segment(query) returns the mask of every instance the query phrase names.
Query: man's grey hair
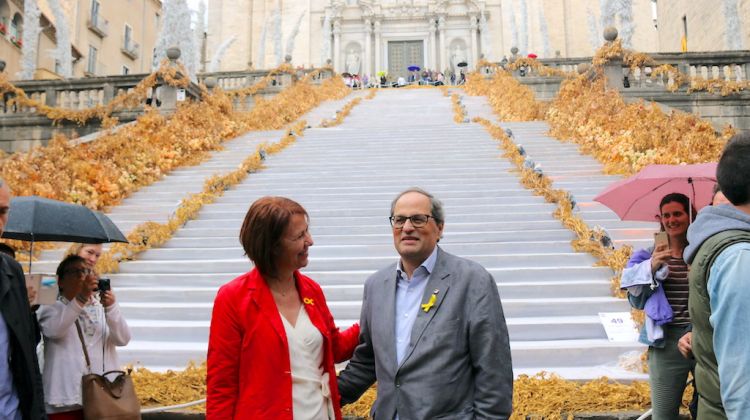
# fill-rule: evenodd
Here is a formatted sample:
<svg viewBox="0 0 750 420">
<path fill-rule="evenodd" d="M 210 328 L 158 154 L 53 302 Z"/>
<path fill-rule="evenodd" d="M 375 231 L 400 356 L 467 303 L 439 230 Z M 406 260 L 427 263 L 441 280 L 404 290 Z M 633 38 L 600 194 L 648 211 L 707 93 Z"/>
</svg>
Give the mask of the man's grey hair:
<svg viewBox="0 0 750 420">
<path fill-rule="evenodd" d="M 393 217 L 396 203 L 399 199 L 406 194 L 414 192 L 421 194 L 429 198 L 431 206 L 431 215 L 435 220 L 438 225 L 443 224 L 445 220 L 445 216 L 443 206 L 441 201 L 431 194 L 423 189 L 418 187 L 411 187 L 398 194 L 393 200 L 391 204 L 390 215 Z"/>
</svg>

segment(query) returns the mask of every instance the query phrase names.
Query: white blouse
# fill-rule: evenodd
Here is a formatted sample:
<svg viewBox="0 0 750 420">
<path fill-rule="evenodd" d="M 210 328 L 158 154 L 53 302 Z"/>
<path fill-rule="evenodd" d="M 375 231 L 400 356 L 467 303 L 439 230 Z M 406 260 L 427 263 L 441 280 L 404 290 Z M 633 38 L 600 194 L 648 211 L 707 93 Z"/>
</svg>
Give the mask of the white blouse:
<svg viewBox="0 0 750 420">
<path fill-rule="evenodd" d="M 116 303 L 105 309 L 94 297 L 86 306 L 81 306 L 75 298 L 71 302 L 60 296 L 54 305 L 42 305 L 38 312 L 39 322 L 44 339 L 44 363 L 43 380 L 46 408 L 48 414 L 79 409 L 81 402 L 81 377 L 89 372 L 86 365 L 81 343 L 74 321 L 79 321 L 90 358 L 91 366 L 91 373 L 101 374 L 105 371 L 120 369 L 115 347 L 127 345 L 130 340 L 130 330 Z"/>
<path fill-rule="evenodd" d="M 323 337 L 319 330 L 312 324 L 307 313 L 302 305 L 295 327 L 281 315 L 287 338 L 289 350 L 292 379 L 293 415 L 294 420 L 330 420 L 335 418 L 332 403 L 330 399 L 329 376 L 323 369 Z"/>
</svg>

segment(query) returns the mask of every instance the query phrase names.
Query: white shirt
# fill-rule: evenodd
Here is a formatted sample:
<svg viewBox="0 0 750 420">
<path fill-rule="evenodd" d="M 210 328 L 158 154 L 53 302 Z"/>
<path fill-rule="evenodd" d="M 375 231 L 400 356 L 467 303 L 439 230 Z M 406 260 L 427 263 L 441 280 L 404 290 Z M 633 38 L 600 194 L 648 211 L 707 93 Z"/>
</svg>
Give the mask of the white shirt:
<svg viewBox="0 0 750 420">
<path fill-rule="evenodd" d="M 120 369 L 115 346 L 125 346 L 130 340 L 130 330 L 116 303 L 105 309 L 97 300 L 93 299 L 84 308 L 77 300 L 69 301 L 61 296 L 54 305 L 42 305 L 38 312 L 39 321 L 44 340 L 44 352 L 45 360 L 43 377 L 46 411 L 52 413 L 79 409 L 81 404 L 81 376 L 90 373 L 102 374 L 107 371 Z M 81 342 L 75 324 L 75 320 L 79 320 L 91 363 L 91 372 L 87 368 Z"/>
<path fill-rule="evenodd" d="M 288 342 L 292 380 L 293 417 L 296 420 L 329 420 L 335 418 L 330 398 L 329 379 L 328 373 L 324 373 L 323 364 L 323 337 L 319 330 L 312 324 L 303 305 L 298 315 L 295 327 L 281 315 Z"/>
</svg>

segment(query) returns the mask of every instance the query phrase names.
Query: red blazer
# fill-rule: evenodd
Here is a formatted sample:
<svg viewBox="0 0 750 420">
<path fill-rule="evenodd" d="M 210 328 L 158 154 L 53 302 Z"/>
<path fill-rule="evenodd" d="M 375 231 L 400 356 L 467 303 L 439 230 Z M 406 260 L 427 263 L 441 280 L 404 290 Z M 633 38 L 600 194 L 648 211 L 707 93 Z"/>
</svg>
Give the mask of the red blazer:
<svg viewBox="0 0 750 420">
<path fill-rule="evenodd" d="M 214 303 L 209 339 L 207 367 L 207 400 L 206 413 L 207 419 L 293 419 L 292 382 L 288 344 L 280 314 L 267 284 L 256 268 L 220 288 Z M 296 271 L 295 276 L 300 297 L 311 321 L 322 334 L 324 347 L 323 368 L 328 373 L 332 402 L 337 420 L 341 420 L 340 403 L 334 364 L 349 359 L 358 343 L 359 325 L 354 326 L 341 333 L 335 325 L 320 286 L 312 280 Z"/>
</svg>

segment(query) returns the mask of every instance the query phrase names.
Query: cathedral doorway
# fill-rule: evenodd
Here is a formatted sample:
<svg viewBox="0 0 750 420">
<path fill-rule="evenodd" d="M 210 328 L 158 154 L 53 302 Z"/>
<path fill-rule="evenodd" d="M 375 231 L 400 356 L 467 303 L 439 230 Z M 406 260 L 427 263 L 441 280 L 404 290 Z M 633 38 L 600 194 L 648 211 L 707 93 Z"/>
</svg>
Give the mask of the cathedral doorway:
<svg viewBox="0 0 750 420">
<path fill-rule="evenodd" d="M 416 41 L 388 41 L 387 47 L 388 49 L 388 71 L 389 79 L 394 80 L 402 76 L 408 79 L 408 67 L 414 65 L 418 66 L 424 70 L 424 50 L 423 41 L 418 40 Z"/>
</svg>

